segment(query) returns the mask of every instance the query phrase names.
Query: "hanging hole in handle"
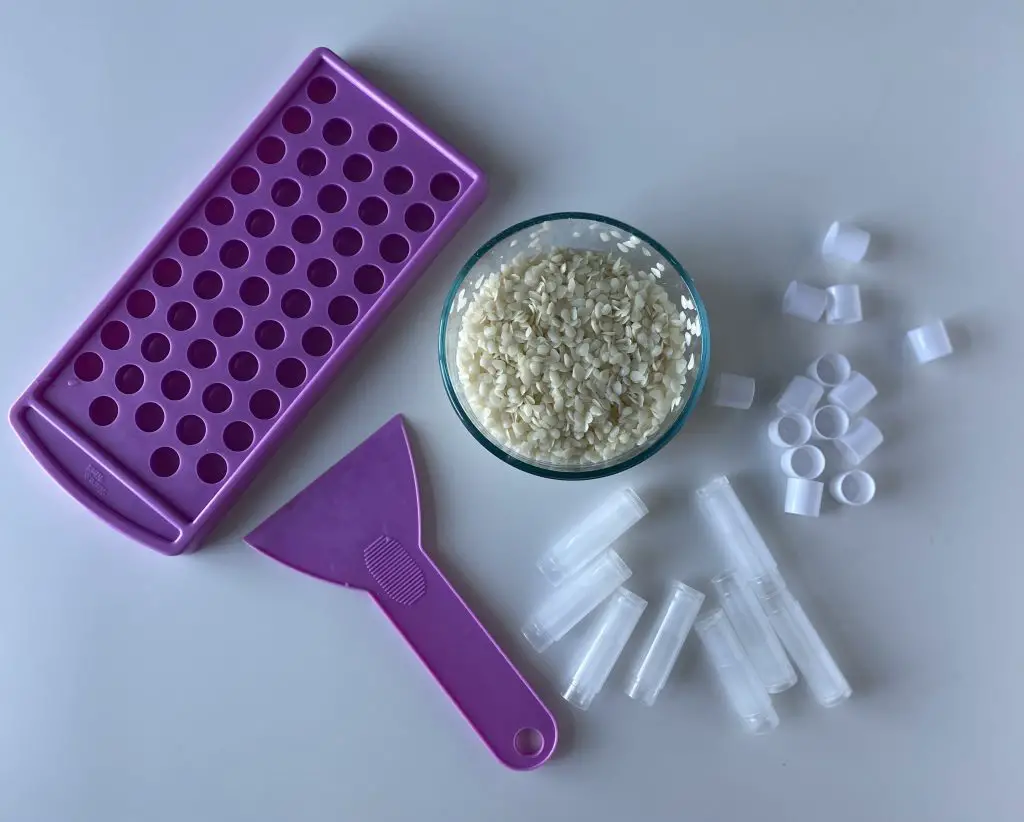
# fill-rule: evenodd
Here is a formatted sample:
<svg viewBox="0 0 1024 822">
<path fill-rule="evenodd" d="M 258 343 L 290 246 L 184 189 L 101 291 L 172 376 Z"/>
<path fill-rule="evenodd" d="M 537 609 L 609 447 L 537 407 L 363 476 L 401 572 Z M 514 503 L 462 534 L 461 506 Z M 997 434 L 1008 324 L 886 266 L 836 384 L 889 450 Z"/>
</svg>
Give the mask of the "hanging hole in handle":
<svg viewBox="0 0 1024 822">
<path fill-rule="evenodd" d="M 538 729 L 530 727 L 525 727 L 516 732 L 513 741 L 513 745 L 516 752 L 523 756 L 530 757 L 534 757 L 539 755 L 543 749 L 544 743 L 544 736 Z"/>
</svg>

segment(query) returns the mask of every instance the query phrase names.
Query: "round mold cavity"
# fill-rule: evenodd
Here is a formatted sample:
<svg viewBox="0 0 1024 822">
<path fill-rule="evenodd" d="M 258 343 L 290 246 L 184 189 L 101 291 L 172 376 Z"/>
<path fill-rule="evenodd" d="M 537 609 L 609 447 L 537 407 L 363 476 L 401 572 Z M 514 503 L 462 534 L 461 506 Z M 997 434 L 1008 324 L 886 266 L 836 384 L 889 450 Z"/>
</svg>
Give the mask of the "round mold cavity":
<svg viewBox="0 0 1024 822">
<path fill-rule="evenodd" d="M 351 139 L 353 131 L 351 124 L 347 120 L 340 118 L 332 118 L 325 123 L 322 130 L 322 135 L 325 142 L 330 145 L 335 147 L 343 145 Z"/>
<path fill-rule="evenodd" d="M 270 272 L 278 275 L 282 275 L 286 274 L 292 270 L 296 262 L 296 256 L 293 250 L 287 246 L 279 245 L 273 247 L 267 252 L 266 259 L 266 266 Z"/>
<path fill-rule="evenodd" d="M 340 326 L 347 326 L 352 324 L 358 316 L 359 310 L 358 305 L 352 297 L 346 295 L 342 295 L 333 299 L 329 305 L 328 310 L 328 315 L 333 322 Z"/>
<path fill-rule="evenodd" d="M 233 421 L 224 429 L 223 440 L 226 447 L 235 452 L 242 452 L 248 449 L 252 444 L 254 440 L 254 432 L 251 426 L 243 421 Z"/>
<path fill-rule="evenodd" d="M 322 226 L 317 218 L 311 215 L 303 215 L 298 217 L 293 221 L 292 228 L 292 235 L 296 241 L 305 244 L 310 244 L 316 241 L 320 236 L 322 230 Z"/>
<path fill-rule="evenodd" d="M 282 139 L 275 136 L 269 136 L 264 138 L 258 143 L 256 151 L 257 156 L 262 163 L 269 165 L 273 165 L 278 163 L 284 158 L 286 151 L 286 146 Z"/>
<path fill-rule="evenodd" d="M 334 283 L 338 274 L 338 269 L 334 262 L 326 258 L 317 258 L 310 262 L 307 268 L 307 278 L 312 285 L 321 288 L 327 287 Z"/>
<path fill-rule="evenodd" d="M 230 407 L 233 399 L 233 395 L 229 387 L 222 383 L 217 382 L 207 386 L 202 395 L 202 402 L 204 407 L 209 411 L 213 413 L 222 413 Z"/>
<path fill-rule="evenodd" d="M 326 213 L 333 214 L 342 210 L 347 202 L 347 195 L 345 191 L 341 186 L 334 184 L 328 184 L 321 188 L 317 196 L 317 202 L 320 209 Z"/>
<path fill-rule="evenodd" d="M 220 249 L 219 257 L 223 265 L 231 269 L 236 269 L 241 267 L 248 261 L 249 255 L 249 248 L 243 241 L 236 239 L 230 239 L 223 244 Z"/>
<path fill-rule="evenodd" d="M 177 284 L 182 275 L 182 268 L 179 262 L 172 258 L 164 258 L 155 263 L 153 269 L 153 278 L 155 283 L 162 287 L 172 287 Z"/>
<path fill-rule="evenodd" d="M 230 199 L 222 196 L 217 196 L 210 199 L 204 208 L 204 214 L 208 222 L 216 226 L 222 226 L 227 224 L 233 218 L 234 212 L 234 206 Z"/>
<path fill-rule="evenodd" d="M 381 257 L 387 262 L 394 264 L 400 263 L 406 259 L 410 252 L 410 245 L 408 240 L 402 235 L 393 233 L 384 236 L 381 240 L 379 246 L 379 252 Z"/>
<path fill-rule="evenodd" d="M 306 330 L 302 337 L 302 345 L 303 349 L 308 355 L 316 357 L 321 357 L 329 353 L 333 345 L 333 338 L 329 330 L 321 326 L 315 326 Z"/>
<path fill-rule="evenodd" d="M 516 752 L 525 757 L 534 757 L 540 754 L 543 749 L 544 743 L 544 736 L 540 730 L 530 727 L 526 727 L 517 731 L 513 738 L 513 745 Z"/>
<path fill-rule="evenodd" d="M 204 300 L 210 300 L 216 298 L 221 292 L 223 288 L 223 280 L 217 272 L 210 270 L 205 270 L 197 274 L 193 282 L 193 290 L 197 297 Z"/>
<path fill-rule="evenodd" d="M 344 161 L 342 169 L 344 176 L 349 180 L 353 182 L 362 182 L 369 178 L 372 172 L 373 164 L 369 157 L 362 154 L 357 153 L 351 155 Z"/>
<path fill-rule="evenodd" d="M 402 195 L 410 191 L 413 185 L 414 179 L 413 173 L 407 168 L 403 166 L 395 166 L 390 168 L 385 172 L 383 180 L 386 190 L 390 193 L 397 195 Z"/>
<path fill-rule="evenodd" d="M 262 420 L 269 420 L 276 416 L 280 410 L 281 403 L 280 399 L 276 393 L 268 389 L 260 389 L 253 394 L 250 400 L 249 405 L 250 411 L 255 418 Z"/>
<path fill-rule="evenodd" d="M 171 346 L 169 339 L 163 334 L 158 332 L 154 332 L 147 335 L 143 340 L 141 346 L 141 353 L 144 359 L 149 362 L 154 363 L 162 362 L 170 354 Z"/>
<path fill-rule="evenodd" d="M 96 352 L 88 351 L 79 355 L 74 362 L 73 370 L 76 378 L 83 382 L 90 382 L 94 381 L 100 377 L 103 371 L 104 364 L 102 359 Z"/>
<path fill-rule="evenodd" d="M 285 331 L 283 326 L 278 322 L 274 320 L 265 320 L 258 325 L 254 335 L 257 345 L 264 350 L 272 350 L 277 348 L 284 342 L 285 336 Z"/>
<path fill-rule="evenodd" d="M 88 412 L 90 418 L 93 423 L 99 426 L 107 426 L 113 423 L 117 418 L 119 409 L 116 401 L 111 397 L 102 395 L 95 398 L 90 404 Z"/>
<path fill-rule="evenodd" d="M 311 177 L 319 175 L 325 170 L 327 163 L 327 158 L 322 150 L 314 148 L 305 148 L 299 155 L 296 162 L 297 168 L 301 174 Z"/>
<path fill-rule="evenodd" d="M 195 308 L 190 302 L 180 301 L 175 303 L 168 309 L 167 316 L 168 325 L 174 330 L 179 331 L 185 331 L 191 328 L 195 324 L 197 317 L 197 313 Z"/>
<path fill-rule="evenodd" d="M 120 350 L 126 346 L 130 338 L 130 332 L 128 326 L 124 323 L 117 320 L 106 323 L 103 327 L 100 334 L 100 340 L 104 347 L 110 350 Z"/>
<path fill-rule="evenodd" d="M 178 239 L 178 246 L 182 253 L 188 256 L 193 257 L 201 255 L 207 249 L 209 242 L 208 234 L 200 228 L 196 227 L 189 227 L 182 232 Z"/>
<path fill-rule="evenodd" d="M 222 481 L 227 473 L 227 463 L 222 455 L 212 452 L 204 455 L 197 461 L 196 471 L 199 478 L 204 482 L 208 484 L 216 484 Z"/>
<path fill-rule="evenodd" d="M 432 196 L 436 199 L 442 202 L 448 202 L 456 198 L 461 190 L 461 185 L 457 177 L 448 172 L 440 172 L 432 177 L 429 188 Z"/>
<path fill-rule="evenodd" d="M 295 319 L 303 317 L 310 311 L 311 305 L 311 298 L 306 292 L 300 289 L 292 289 L 285 293 L 281 300 L 281 307 L 284 314 L 290 318 Z"/>
<path fill-rule="evenodd" d="M 319 104 L 325 104 L 333 100 L 337 92 L 336 84 L 329 77 L 319 76 L 311 79 L 307 85 L 306 92 L 309 99 L 313 102 Z"/>
<path fill-rule="evenodd" d="M 243 195 L 251 194 L 257 190 L 261 179 L 259 173 L 256 169 L 249 166 L 241 166 L 234 171 L 231 176 L 230 183 L 233 190 L 237 193 Z"/>
<path fill-rule="evenodd" d="M 243 326 L 244 321 L 242 315 L 237 309 L 230 307 L 226 307 L 221 309 L 215 314 L 213 322 L 214 330 L 220 335 L 224 337 L 232 337 L 239 333 Z"/>
<path fill-rule="evenodd" d="M 290 106 L 284 113 L 281 120 L 283 128 L 291 134 L 301 134 L 308 130 L 312 122 L 312 118 L 308 109 L 300 106 Z"/>
<path fill-rule="evenodd" d="M 289 357 L 281 361 L 276 368 L 276 377 L 279 384 L 287 388 L 296 388 L 302 384 L 305 380 L 307 375 L 307 370 L 303 362 L 297 358 Z"/>
<path fill-rule="evenodd" d="M 274 202 L 278 205 L 284 207 L 290 207 L 296 204 L 301 196 L 301 187 L 298 182 L 290 178 L 281 178 L 275 182 L 271 191 L 271 195 Z"/>
<path fill-rule="evenodd" d="M 201 442 L 204 438 L 206 434 L 206 425 L 202 418 L 193 414 L 189 414 L 182 417 L 178 422 L 176 426 L 176 434 L 180 442 L 186 445 L 195 445 Z"/>
<path fill-rule="evenodd" d="M 411 205 L 407 208 L 404 217 L 407 227 L 414 232 L 421 233 L 428 231 L 434 224 L 436 218 L 433 209 L 427 204 L 418 202 Z"/>
<path fill-rule="evenodd" d="M 144 289 L 139 289 L 132 292 L 128 297 L 126 301 L 126 309 L 131 317 L 138 319 L 143 319 L 150 316 L 156 308 L 156 299 L 152 292 Z"/>
<path fill-rule="evenodd" d="M 115 386 L 121 393 L 128 395 L 132 395 L 138 392 L 144 386 L 145 378 L 143 371 L 137 366 L 133 364 L 125 364 L 119 368 L 115 374 L 114 380 Z"/>
<path fill-rule="evenodd" d="M 180 457 L 174 449 L 167 446 L 163 446 L 156 449 L 152 454 L 150 458 L 150 467 L 152 472 L 157 476 L 163 478 L 169 477 L 176 473 L 180 466 Z"/>
<path fill-rule="evenodd" d="M 239 286 L 239 296 L 246 305 L 254 307 L 262 304 L 268 299 L 270 291 L 270 287 L 266 280 L 257 276 L 252 276 L 245 279 Z"/>
<path fill-rule="evenodd" d="M 259 362 L 256 356 L 250 352 L 246 351 L 239 351 L 233 355 L 229 361 L 228 368 L 229 372 L 234 379 L 242 382 L 246 382 L 254 378 L 257 374 L 259 370 Z"/>
<path fill-rule="evenodd" d="M 363 245 L 363 238 L 361 233 L 357 229 L 350 227 L 343 227 L 336 232 L 333 238 L 333 245 L 337 253 L 342 256 L 347 257 L 353 256 L 359 252 Z"/>
<path fill-rule="evenodd" d="M 252 236 L 258 238 L 262 238 L 268 236 L 273 230 L 275 226 L 275 218 L 270 212 L 264 209 L 255 209 L 249 213 L 245 222 L 245 226 L 248 233 Z"/>
<path fill-rule="evenodd" d="M 207 368 L 213 364 L 217 357 L 217 349 L 215 344 L 211 341 L 204 338 L 199 338 L 190 343 L 187 352 L 187 358 L 189 363 L 194 367 L 198 369 L 203 369 Z"/>
<path fill-rule="evenodd" d="M 158 404 L 154 402 L 144 402 L 138 408 L 135 413 L 135 425 L 142 431 L 146 433 L 153 433 L 160 429 L 164 422 L 165 416 L 163 408 Z"/>
<path fill-rule="evenodd" d="M 375 196 L 371 196 L 366 198 L 359 204 L 358 213 L 360 220 L 366 224 L 372 226 L 379 225 L 385 221 L 388 215 L 388 206 L 385 201 Z"/>
<path fill-rule="evenodd" d="M 165 375 L 161 382 L 161 392 L 168 399 L 174 401 L 178 401 L 187 396 L 191 388 L 191 380 L 185 372 L 178 370 L 172 370 Z"/>
<path fill-rule="evenodd" d="M 369 295 L 377 293 L 383 288 L 385 281 L 384 272 L 378 267 L 371 264 L 366 264 L 357 269 L 354 275 L 354 283 L 356 287 L 361 293 Z"/>
<path fill-rule="evenodd" d="M 368 142 L 371 148 L 379 152 L 387 152 L 393 149 L 396 145 L 398 141 L 398 132 L 392 125 L 385 123 L 375 125 L 371 128 L 368 134 Z"/>
</svg>

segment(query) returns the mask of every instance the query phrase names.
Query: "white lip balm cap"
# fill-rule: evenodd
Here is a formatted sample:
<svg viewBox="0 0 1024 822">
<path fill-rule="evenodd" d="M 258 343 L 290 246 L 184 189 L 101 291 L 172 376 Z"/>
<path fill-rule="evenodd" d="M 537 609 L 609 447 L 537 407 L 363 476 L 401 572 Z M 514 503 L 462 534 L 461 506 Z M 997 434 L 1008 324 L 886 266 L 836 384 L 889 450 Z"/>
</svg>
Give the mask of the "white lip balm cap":
<svg viewBox="0 0 1024 822">
<path fill-rule="evenodd" d="M 854 371 L 846 381 L 832 389 L 828 395 L 828 402 L 842 407 L 850 414 L 857 414 L 872 400 L 877 396 L 878 392 L 874 384 L 859 372 Z"/>
<path fill-rule="evenodd" d="M 850 416 L 840 405 L 823 405 L 815 411 L 811 419 L 814 436 L 819 439 L 826 440 L 834 440 L 846 434 L 850 425 Z"/>
<path fill-rule="evenodd" d="M 828 307 L 829 299 L 828 294 L 825 290 L 796 281 L 792 281 L 787 288 L 783 297 L 782 310 L 784 314 L 794 316 L 812 322 L 819 322 Z"/>
<path fill-rule="evenodd" d="M 844 355 L 837 353 L 827 353 L 817 358 L 808 368 L 808 376 L 827 388 L 838 386 L 845 382 L 851 377 L 852 369 L 849 361 Z"/>
<path fill-rule="evenodd" d="M 853 422 L 847 433 L 833 441 L 847 465 L 856 466 L 861 462 L 882 444 L 884 437 L 876 425 L 867 418 L 861 417 Z"/>
<path fill-rule="evenodd" d="M 778 409 L 784 414 L 800 414 L 808 418 L 824 394 L 824 389 L 819 383 L 804 376 L 798 375 L 792 379 L 776 403 Z"/>
<path fill-rule="evenodd" d="M 873 477 L 865 471 L 859 469 L 855 469 L 838 474 L 830 483 L 831 494 L 835 500 L 845 505 L 856 506 L 865 505 L 873 499 L 876 491 L 876 483 Z"/>
<path fill-rule="evenodd" d="M 855 284 L 841 284 L 831 286 L 827 289 L 828 301 L 826 320 L 828 324 L 844 325 L 857 323 L 863 320 L 860 290 L 859 286 Z"/>
<path fill-rule="evenodd" d="M 953 349 L 946 327 L 942 320 L 936 320 L 930 323 L 911 330 L 907 334 L 907 339 L 918 363 L 923 364 L 947 356 L 952 353 Z"/>
<path fill-rule="evenodd" d="M 804 445 L 786 450 L 781 456 L 781 465 L 784 472 L 788 477 L 806 479 L 816 479 L 824 471 L 826 460 L 822 450 L 812 445 Z"/>
<path fill-rule="evenodd" d="M 824 257 L 841 261 L 847 263 L 857 263 L 863 260 L 869 247 L 871 236 L 869 232 L 849 223 L 834 222 L 829 226 L 822 243 L 822 253 Z"/>
<path fill-rule="evenodd" d="M 815 517 L 819 516 L 824 487 L 823 483 L 807 479 L 790 477 L 787 481 L 785 504 L 786 513 L 809 517 Z"/>
<path fill-rule="evenodd" d="M 787 448 L 791 448 L 803 445 L 809 441 L 812 433 L 812 425 L 809 419 L 801 414 L 787 414 L 773 420 L 768 427 L 769 440 L 776 446 Z"/>
<path fill-rule="evenodd" d="M 714 405 L 744 410 L 749 409 L 752 405 L 755 394 L 755 380 L 749 377 L 728 373 L 721 373 L 717 379 L 714 400 Z"/>
</svg>

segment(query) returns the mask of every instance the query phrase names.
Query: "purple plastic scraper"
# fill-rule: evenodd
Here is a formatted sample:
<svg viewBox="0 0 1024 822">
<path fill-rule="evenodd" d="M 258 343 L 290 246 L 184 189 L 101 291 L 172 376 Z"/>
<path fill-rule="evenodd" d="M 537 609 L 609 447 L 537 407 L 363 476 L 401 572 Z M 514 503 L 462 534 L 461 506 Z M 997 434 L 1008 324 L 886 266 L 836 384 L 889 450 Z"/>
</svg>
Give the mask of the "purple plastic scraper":
<svg viewBox="0 0 1024 822">
<path fill-rule="evenodd" d="M 412 453 L 401 417 L 396 416 L 248 535 L 245 540 L 261 552 L 293 568 L 323 580 L 368 591 L 420 657 L 495 755 L 508 767 L 525 770 L 539 766 L 552 754 L 557 740 L 557 726 L 552 715 L 423 550 L 421 542 L 419 497 Z"/>
<path fill-rule="evenodd" d="M 486 189 L 480 171 L 327 49 L 314 50 L 161 231 L 11 410 L 12 424 L 33 455 L 65 489 L 111 525 L 164 554 L 194 550 L 274 450 L 482 200 Z"/>
</svg>

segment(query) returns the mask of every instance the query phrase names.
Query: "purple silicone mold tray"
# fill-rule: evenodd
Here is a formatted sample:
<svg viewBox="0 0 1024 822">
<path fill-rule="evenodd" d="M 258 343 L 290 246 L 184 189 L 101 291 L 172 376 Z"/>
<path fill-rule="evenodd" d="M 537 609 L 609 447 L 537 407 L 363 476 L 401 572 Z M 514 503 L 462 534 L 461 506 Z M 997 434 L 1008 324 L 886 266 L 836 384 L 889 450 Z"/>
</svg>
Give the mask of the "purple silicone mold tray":
<svg viewBox="0 0 1024 822">
<path fill-rule="evenodd" d="M 326 49 L 313 52 L 15 405 L 10 415 L 15 429 L 39 461 L 76 498 L 115 527 L 167 555 L 194 550 L 284 436 L 294 426 L 445 243 L 484 199 L 482 173 Z"/>
</svg>

